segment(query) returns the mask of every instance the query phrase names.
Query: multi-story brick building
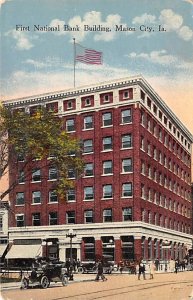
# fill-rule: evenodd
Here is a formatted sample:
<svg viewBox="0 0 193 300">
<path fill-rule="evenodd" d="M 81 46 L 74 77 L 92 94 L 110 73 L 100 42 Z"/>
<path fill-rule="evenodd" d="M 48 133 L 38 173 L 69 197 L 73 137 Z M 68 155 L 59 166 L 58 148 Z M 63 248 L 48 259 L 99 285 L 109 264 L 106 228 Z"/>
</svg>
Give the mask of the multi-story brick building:
<svg viewBox="0 0 193 300">
<path fill-rule="evenodd" d="M 75 179 L 73 170 L 69 170 L 69 177 L 76 181 L 75 188 L 68 191 L 66 202 L 61 202 L 50 188 L 50 181 L 57 180 L 57 169 L 41 169 L 41 162 L 37 161 L 37 169 L 33 170 L 31 180 L 27 182 L 21 182 L 10 195 L 11 208 L 14 213 L 10 215 L 10 241 L 13 245 L 8 255 L 9 258 L 17 257 L 19 249 L 23 249 L 20 253 L 28 252 L 32 255 L 41 248 L 42 240 L 46 241 L 46 255 L 59 256 L 61 260 L 65 260 L 69 255 L 70 248 L 69 239 L 66 235 L 69 229 L 73 229 L 76 234 L 72 241 L 73 256 L 82 260 L 94 259 L 96 255 L 111 255 L 113 260 L 118 261 L 125 259 L 153 259 L 157 257 L 161 259 L 177 258 L 181 259 L 192 245 L 192 233 L 191 174 L 191 145 L 193 141 L 192 135 L 152 88 L 142 77 L 132 77 L 74 89 L 7 101 L 5 105 L 14 109 L 23 108 L 29 111 L 40 105 L 52 108 L 63 117 L 66 130 L 71 134 L 81 139 L 83 147 L 83 158 L 85 162 L 85 172 L 81 178 Z"/>
</svg>

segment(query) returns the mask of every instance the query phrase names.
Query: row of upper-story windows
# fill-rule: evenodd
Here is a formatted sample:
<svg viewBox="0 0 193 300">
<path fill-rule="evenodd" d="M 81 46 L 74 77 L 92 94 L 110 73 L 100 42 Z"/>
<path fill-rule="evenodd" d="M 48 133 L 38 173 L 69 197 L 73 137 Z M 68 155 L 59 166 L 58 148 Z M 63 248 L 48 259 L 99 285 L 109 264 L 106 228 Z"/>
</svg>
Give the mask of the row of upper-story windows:
<svg viewBox="0 0 193 300">
<path fill-rule="evenodd" d="M 190 159 L 190 155 L 179 145 L 181 144 L 180 141 L 178 142 L 167 132 L 159 125 L 157 124 L 155 120 L 153 120 L 148 114 L 146 118 L 146 114 L 142 109 L 141 114 L 141 124 L 162 143 L 171 151 L 187 164 L 189 164 L 188 163 Z M 188 150 L 190 150 L 190 146 L 189 145 Z"/>
<path fill-rule="evenodd" d="M 126 109 L 122 109 L 121 111 L 120 118 L 120 124 L 128 124 L 132 122 L 132 109 L 130 108 Z M 111 112 L 103 112 L 101 118 L 101 126 L 104 127 L 112 126 L 113 124 L 113 113 Z M 91 114 L 83 117 L 83 122 L 82 127 L 85 131 L 86 130 L 94 129 L 94 116 L 95 115 Z M 68 132 L 72 132 L 76 131 L 76 121 L 75 117 L 71 117 L 67 119 L 65 125 L 65 130 Z"/>
<path fill-rule="evenodd" d="M 133 147 L 132 134 L 130 133 L 126 134 L 121 135 L 121 149 L 126 149 Z M 111 136 L 107 136 L 102 138 L 102 151 L 109 151 L 113 150 L 113 137 Z M 85 139 L 87 140 L 83 140 L 83 155 L 84 153 L 86 154 L 94 152 L 94 143 L 93 139 Z"/>
<path fill-rule="evenodd" d="M 141 199 L 149 201 L 157 205 L 162 207 L 179 214 L 188 218 L 192 217 L 191 216 L 191 212 L 189 208 L 184 204 L 180 204 L 177 200 L 172 200 L 172 199 L 167 197 L 163 194 L 150 187 L 143 184 L 141 184 Z"/>
<path fill-rule="evenodd" d="M 93 209 L 89 209 L 84 211 L 84 223 L 86 224 L 95 222 L 95 217 Z M 132 221 L 133 218 L 132 213 L 132 208 L 130 207 L 126 207 L 122 208 L 122 221 Z M 104 209 L 102 212 L 102 221 L 105 222 L 113 222 L 113 217 L 112 208 L 107 208 L 109 209 Z M 66 224 L 76 224 L 76 212 L 73 210 L 66 212 Z M 37 226 L 46 225 L 41 223 L 42 221 L 40 212 L 36 212 L 32 214 L 32 226 Z M 51 225 L 58 225 L 58 212 L 54 211 L 48 214 L 48 224 Z M 17 214 L 16 217 L 16 225 L 17 227 L 21 227 L 26 226 L 25 221 L 25 215 L 23 214 Z"/>
<path fill-rule="evenodd" d="M 123 158 L 121 161 L 121 173 L 129 173 L 133 171 L 133 165 L 132 158 L 128 157 L 130 158 Z M 111 160 L 106 160 L 102 162 L 102 175 L 112 175 L 113 173 L 113 161 Z M 94 163 L 92 162 L 87 162 L 89 163 L 85 163 L 84 170 L 84 177 L 94 176 Z M 42 180 L 41 171 L 42 170 L 37 168 L 33 170 L 32 171 L 32 182 L 38 182 Z M 49 168 L 48 173 L 48 180 L 57 180 L 58 178 L 58 173 L 57 168 Z M 18 182 L 21 184 L 25 183 L 26 179 L 25 176 L 25 171 L 21 170 L 18 177 Z M 76 173 L 73 169 L 69 169 L 68 172 L 67 177 L 70 179 L 75 179 L 76 177 Z"/>
<path fill-rule="evenodd" d="M 187 140 L 180 132 L 175 126 L 169 118 L 165 116 L 163 112 L 160 110 L 158 108 L 149 97 L 148 98 L 142 90 L 141 92 L 141 97 L 142 101 L 146 104 L 146 106 L 162 124 L 168 131 L 170 131 L 172 135 L 174 135 L 177 140 L 181 143 L 189 150 L 190 150 L 190 144 Z M 150 130 L 156 136 L 160 138 L 160 132 L 161 134 L 160 126 L 157 126 L 155 119 L 153 118 L 142 110 L 141 115 L 141 120 L 142 124 Z"/>
<path fill-rule="evenodd" d="M 150 179 L 154 181 L 160 185 L 163 186 L 178 195 L 185 198 L 185 199 L 190 200 L 191 194 L 190 190 L 186 189 L 185 187 L 180 185 L 180 183 L 175 180 L 173 180 L 168 176 L 169 175 L 164 173 L 164 174 L 155 167 L 154 167 L 149 164 L 147 164 L 143 161 L 141 161 L 141 174 L 148 177 Z"/>
<path fill-rule="evenodd" d="M 131 182 L 127 182 L 122 184 L 121 197 L 125 198 L 134 196 L 133 195 L 132 184 Z M 102 187 L 102 199 L 112 199 L 113 197 L 113 185 L 111 184 L 104 184 Z M 86 201 L 94 200 L 95 196 L 94 191 L 94 186 L 87 186 L 83 188 L 84 194 L 84 199 L 82 200 L 88 200 Z M 42 195 L 41 191 L 32 191 L 32 204 L 41 204 L 42 202 Z M 24 205 L 25 203 L 25 193 L 23 192 L 19 192 L 17 193 L 16 194 L 16 202 L 15 200 L 16 205 Z M 75 189 L 69 189 L 67 192 L 67 201 L 76 201 L 76 193 Z M 58 198 L 57 195 L 54 190 L 50 190 L 52 191 L 49 191 L 49 203 L 58 202 Z"/>
<path fill-rule="evenodd" d="M 95 105 L 95 100 L 99 101 L 98 100 L 98 96 L 99 97 L 100 105 L 104 105 L 106 104 L 113 103 L 114 99 L 114 93 L 111 91 L 107 91 L 97 95 L 97 99 L 95 94 L 93 94 L 81 97 L 80 102 L 80 108 L 94 107 Z M 133 88 L 126 88 L 122 90 L 119 90 L 118 95 L 119 93 L 119 100 L 120 102 L 129 100 L 133 99 Z M 63 111 L 74 110 L 78 109 L 77 108 L 77 100 L 76 98 L 72 98 L 63 101 Z M 57 113 L 59 112 L 59 105 L 58 101 L 53 101 L 51 102 L 46 104 L 46 108 L 50 111 Z M 34 105 L 29 108 L 29 111 L 31 115 L 36 111 L 41 108 L 43 104 L 38 104 L 40 105 Z M 48 98 L 52 98 L 52 96 L 48 96 Z"/>
<path fill-rule="evenodd" d="M 190 182 L 190 173 L 184 171 L 183 168 L 180 169 L 179 165 L 176 163 L 174 158 L 168 157 L 168 155 L 164 154 L 162 150 L 161 150 L 153 144 L 143 136 L 141 136 L 140 147 L 141 149 L 154 159 L 174 173 L 182 178 L 187 181 Z M 184 160 L 184 163 L 189 166 L 190 166 L 190 160 Z"/>
<path fill-rule="evenodd" d="M 152 211 L 142 208 L 141 211 L 141 218 L 142 222 L 144 222 L 169 229 L 174 230 L 185 233 L 190 234 L 191 230 L 191 226 L 183 222 L 178 221 L 168 217 L 156 212 L 154 214 Z"/>
</svg>

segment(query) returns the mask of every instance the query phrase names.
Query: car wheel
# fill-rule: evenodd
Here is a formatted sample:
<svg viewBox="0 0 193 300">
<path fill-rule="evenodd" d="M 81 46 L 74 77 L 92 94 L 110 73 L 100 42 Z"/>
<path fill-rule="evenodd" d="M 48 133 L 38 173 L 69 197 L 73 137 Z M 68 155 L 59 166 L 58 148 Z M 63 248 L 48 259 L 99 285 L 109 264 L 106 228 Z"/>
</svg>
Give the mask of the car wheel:
<svg viewBox="0 0 193 300">
<path fill-rule="evenodd" d="M 43 276 L 41 279 L 41 282 L 40 283 L 42 288 L 44 289 L 48 288 L 50 283 L 49 284 L 49 280 L 47 276 Z"/>
<path fill-rule="evenodd" d="M 83 267 L 78 267 L 78 273 L 84 273 L 84 271 Z"/>
<path fill-rule="evenodd" d="M 67 276 L 63 274 L 61 278 L 62 285 L 65 286 L 68 284 L 68 280 Z"/>
</svg>

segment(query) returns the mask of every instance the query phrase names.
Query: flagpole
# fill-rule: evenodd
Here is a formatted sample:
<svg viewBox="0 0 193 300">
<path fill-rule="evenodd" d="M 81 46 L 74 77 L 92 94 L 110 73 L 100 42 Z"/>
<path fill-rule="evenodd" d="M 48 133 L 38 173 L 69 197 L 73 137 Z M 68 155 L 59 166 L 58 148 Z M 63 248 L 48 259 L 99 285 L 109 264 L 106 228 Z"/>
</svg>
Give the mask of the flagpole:
<svg viewBox="0 0 193 300">
<path fill-rule="evenodd" d="M 75 71 L 76 57 L 76 51 L 75 38 L 73 38 L 74 44 L 74 89 L 75 87 Z"/>
</svg>

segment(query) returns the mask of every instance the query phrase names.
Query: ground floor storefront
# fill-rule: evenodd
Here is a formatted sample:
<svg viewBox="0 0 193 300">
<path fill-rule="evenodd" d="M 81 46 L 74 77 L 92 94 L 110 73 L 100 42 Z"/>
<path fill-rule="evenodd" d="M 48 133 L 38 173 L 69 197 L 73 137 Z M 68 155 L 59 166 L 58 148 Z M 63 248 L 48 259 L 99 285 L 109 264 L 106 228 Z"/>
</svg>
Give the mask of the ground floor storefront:
<svg viewBox="0 0 193 300">
<path fill-rule="evenodd" d="M 164 260 L 176 259 L 181 260 L 187 255 L 187 251 L 192 247 L 192 236 L 172 230 L 165 229 L 158 226 L 154 226 L 141 222 L 134 222 L 126 224 L 121 222 L 121 223 L 82 225 L 84 224 L 73 225 L 69 226 L 65 225 L 45 227 L 40 227 L 10 228 L 9 241 L 11 247 L 6 257 L 8 260 L 25 257 L 30 258 L 41 256 L 59 258 L 62 262 L 68 259 L 72 259 L 83 261 L 92 261 L 103 256 L 116 263 L 126 260 L 133 260 L 137 261 L 141 259 L 147 260 L 151 260 L 155 259 Z"/>
</svg>

